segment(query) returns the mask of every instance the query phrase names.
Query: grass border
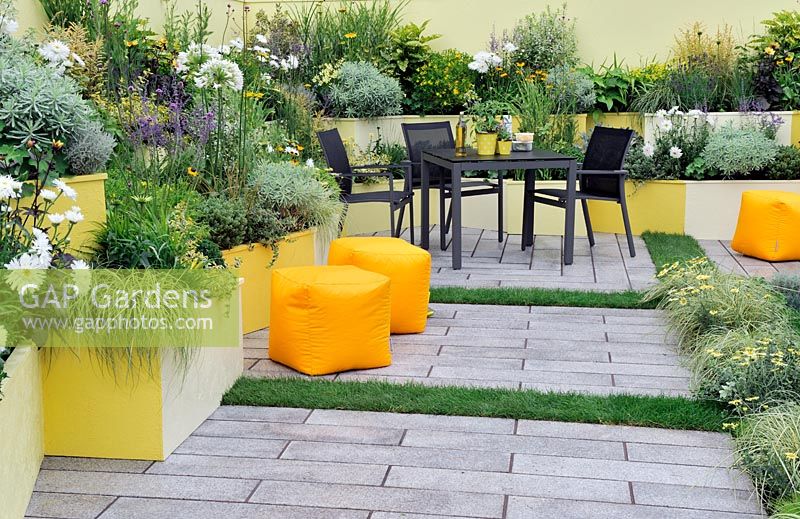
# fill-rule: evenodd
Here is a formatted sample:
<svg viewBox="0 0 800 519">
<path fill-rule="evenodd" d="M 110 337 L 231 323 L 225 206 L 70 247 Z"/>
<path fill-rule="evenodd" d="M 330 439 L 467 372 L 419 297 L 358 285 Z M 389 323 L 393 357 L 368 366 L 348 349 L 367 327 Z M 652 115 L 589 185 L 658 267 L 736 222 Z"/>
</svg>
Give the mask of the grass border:
<svg viewBox="0 0 800 519">
<path fill-rule="evenodd" d="M 241 377 L 223 397 L 222 405 L 282 407 L 312 409 L 333 409 L 454 416 L 484 417 L 639 426 L 686 430 L 721 431 L 725 415 L 717 404 L 678 397 L 627 395 L 596 395 L 503 389 L 447 386 L 427 386 L 411 383 L 399 384 L 377 381 L 335 381 L 292 378 L 259 378 Z"/>
</svg>

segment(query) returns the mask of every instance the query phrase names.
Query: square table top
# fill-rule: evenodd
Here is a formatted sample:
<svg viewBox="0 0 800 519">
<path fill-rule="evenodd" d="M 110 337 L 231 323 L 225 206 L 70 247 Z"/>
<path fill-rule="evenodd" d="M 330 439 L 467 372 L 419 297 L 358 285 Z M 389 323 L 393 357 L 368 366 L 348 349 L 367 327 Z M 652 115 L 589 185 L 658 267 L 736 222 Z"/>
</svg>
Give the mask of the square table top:
<svg viewBox="0 0 800 519">
<path fill-rule="evenodd" d="M 456 157 L 454 148 L 437 148 L 437 149 L 422 150 L 423 156 L 428 155 L 446 161 L 454 163 L 496 162 L 537 161 L 560 161 L 577 160 L 573 157 L 541 149 L 534 149 L 529 152 L 516 152 L 512 151 L 510 155 L 478 155 L 476 150 L 472 148 L 468 148 L 466 157 Z"/>
</svg>

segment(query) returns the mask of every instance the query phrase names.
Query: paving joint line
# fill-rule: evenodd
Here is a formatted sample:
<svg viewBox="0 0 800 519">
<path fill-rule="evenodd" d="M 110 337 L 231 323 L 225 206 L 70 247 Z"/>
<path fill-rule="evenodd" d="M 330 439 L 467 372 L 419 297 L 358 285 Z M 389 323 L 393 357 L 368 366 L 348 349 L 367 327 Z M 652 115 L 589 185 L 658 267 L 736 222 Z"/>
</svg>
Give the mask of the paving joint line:
<svg viewBox="0 0 800 519">
<path fill-rule="evenodd" d="M 106 511 L 118 501 L 119 497 L 120 496 L 117 496 L 113 498 L 111 502 L 107 505 L 96 515 L 93 517 L 97 518 L 101 517 Z"/>
</svg>

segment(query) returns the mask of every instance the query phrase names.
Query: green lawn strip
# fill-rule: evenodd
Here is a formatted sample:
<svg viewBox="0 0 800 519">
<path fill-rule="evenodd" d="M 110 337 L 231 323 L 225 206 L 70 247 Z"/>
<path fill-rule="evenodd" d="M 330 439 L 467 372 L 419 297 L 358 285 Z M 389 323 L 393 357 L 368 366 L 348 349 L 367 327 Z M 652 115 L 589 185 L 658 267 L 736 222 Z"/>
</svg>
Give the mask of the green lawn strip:
<svg viewBox="0 0 800 519">
<path fill-rule="evenodd" d="M 655 308 L 655 303 L 642 304 L 643 293 L 635 291 L 615 292 L 600 292 L 536 288 L 477 288 L 473 289 L 458 287 L 432 287 L 430 295 L 431 303 L 473 304 L 480 305 L 554 306 L 577 307 L 634 309 L 645 308 Z"/>
<path fill-rule="evenodd" d="M 415 384 L 396 384 L 372 381 L 368 382 L 312 380 L 289 378 L 260 379 L 243 377 L 223 397 L 222 404 L 317 409 L 345 409 L 349 410 L 458 416 L 469 416 L 644 426 L 673 429 L 720 431 L 724 417 L 719 407 L 714 404 L 677 397 L 665 397 L 622 395 L 601 396 L 498 389 L 452 387 L 432 387 Z"/>
<path fill-rule="evenodd" d="M 698 257 L 705 256 L 705 251 L 693 237 L 685 235 L 646 231 L 641 235 L 646 245 L 655 266 L 658 269 L 664 265 L 679 262 Z"/>
</svg>

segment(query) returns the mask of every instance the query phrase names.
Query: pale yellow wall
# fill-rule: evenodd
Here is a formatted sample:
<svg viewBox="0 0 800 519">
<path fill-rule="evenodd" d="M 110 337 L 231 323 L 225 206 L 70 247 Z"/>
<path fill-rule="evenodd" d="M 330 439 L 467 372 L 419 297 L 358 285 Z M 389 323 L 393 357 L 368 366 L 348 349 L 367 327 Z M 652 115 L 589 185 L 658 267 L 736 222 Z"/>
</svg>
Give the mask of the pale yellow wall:
<svg viewBox="0 0 800 519">
<path fill-rule="evenodd" d="M 724 22 L 732 26 L 736 35 L 744 39 L 760 29 L 760 21 L 779 9 L 798 9 L 797 0 L 672 0 L 569 0 L 567 13 L 576 18 L 581 59 L 598 64 L 616 55 L 632 65 L 655 56 L 664 59 L 667 55 L 677 29 L 697 20 L 705 23 L 712 29 Z M 528 13 L 542 10 L 547 4 L 557 8 L 562 2 L 555 0 L 410 0 L 406 13 L 406 20 L 419 22 L 430 18 L 429 31 L 443 34 L 433 45 L 438 48 L 454 47 L 471 52 L 483 48 L 494 26 L 499 33 L 514 26 L 515 21 Z M 40 24 L 43 18 L 37 0 L 17 0 L 22 28 Z M 158 28 L 163 21 L 166 2 L 162 0 L 140 0 L 140 12 L 151 19 Z M 207 0 L 214 12 L 211 25 L 217 32 L 216 43 L 225 24 L 227 0 Z M 254 12 L 260 9 L 272 10 L 277 2 L 273 0 L 246 1 Z M 179 10 L 190 9 L 195 5 L 195 0 L 178 0 Z M 292 5 L 308 4 L 309 0 L 279 2 L 290 9 Z M 233 7 L 241 12 L 241 1 L 232 1 Z"/>
</svg>

